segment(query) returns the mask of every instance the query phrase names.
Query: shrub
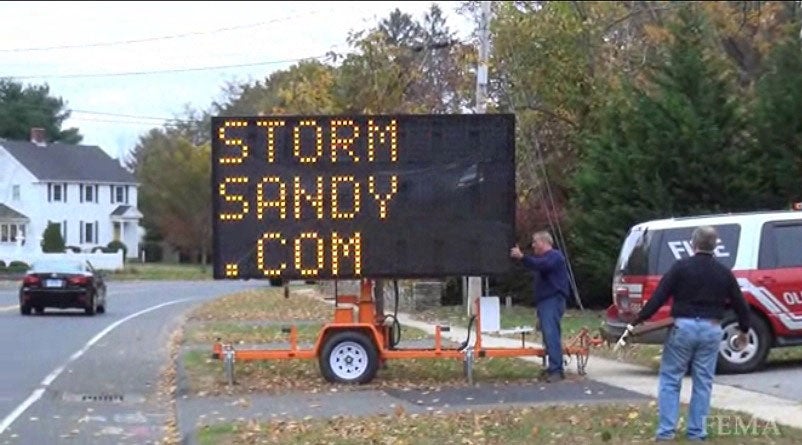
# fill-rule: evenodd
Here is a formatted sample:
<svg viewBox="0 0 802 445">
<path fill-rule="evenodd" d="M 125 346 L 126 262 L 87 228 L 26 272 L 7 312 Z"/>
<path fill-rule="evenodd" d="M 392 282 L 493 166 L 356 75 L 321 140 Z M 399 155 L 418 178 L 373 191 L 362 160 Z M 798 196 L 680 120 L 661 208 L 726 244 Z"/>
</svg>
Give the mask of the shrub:
<svg viewBox="0 0 802 445">
<path fill-rule="evenodd" d="M 16 273 L 25 272 L 29 269 L 29 265 L 27 263 L 20 261 L 13 261 L 7 266 L 7 271 L 11 273 Z"/>
<path fill-rule="evenodd" d="M 145 254 L 145 262 L 161 262 L 163 259 L 163 250 L 162 246 L 159 242 L 153 241 L 145 241 L 142 246 L 142 248 Z"/>
<path fill-rule="evenodd" d="M 43 233 L 42 248 L 43 253 L 61 253 L 65 251 L 65 242 L 60 232 L 60 225 L 56 223 L 49 223 Z"/>
<path fill-rule="evenodd" d="M 114 240 L 110 242 L 109 242 L 106 249 L 107 252 L 116 252 L 121 249 L 123 250 L 123 258 L 124 260 L 127 256 L 127 246 L 122 242 L 118 240 Z"/>
</svg>

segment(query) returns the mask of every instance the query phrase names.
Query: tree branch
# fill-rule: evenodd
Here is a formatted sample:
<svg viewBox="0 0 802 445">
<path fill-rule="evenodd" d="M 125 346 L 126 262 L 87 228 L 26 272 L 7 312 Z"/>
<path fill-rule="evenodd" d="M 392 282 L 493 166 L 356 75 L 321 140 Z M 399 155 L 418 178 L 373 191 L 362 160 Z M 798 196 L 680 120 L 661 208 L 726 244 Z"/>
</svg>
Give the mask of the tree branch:
<svg viewBox="0 0 802 445">
<path fill-rule="evenodd" d="M 534 104 L 526 104 L 528 105 L 516 106 L 515 109 L 516 111 L 523 110 L 527 110 L 539 112 L 543 113 L 550 117 L 557 119 L 566 123 L 570 125 L 575 128 L 579 125 L 571 119 L 556 112 L 542 105 Z"/>
<path fill-rule="evenodd" d="M 619 24 L 635 16 L 647 11 L 647 9 L 655 22 L 659 22 L 659 18 L 653 13 L 656 11 L 664 11 L 678 8 L 680 6 L 667 6 L 663 7 L 652 8 L 642 9 L 636 9 L 625 15 L 615 20 L 605 27 L 603 34 L 607 34 L 610 30 Z"/>
</svg>

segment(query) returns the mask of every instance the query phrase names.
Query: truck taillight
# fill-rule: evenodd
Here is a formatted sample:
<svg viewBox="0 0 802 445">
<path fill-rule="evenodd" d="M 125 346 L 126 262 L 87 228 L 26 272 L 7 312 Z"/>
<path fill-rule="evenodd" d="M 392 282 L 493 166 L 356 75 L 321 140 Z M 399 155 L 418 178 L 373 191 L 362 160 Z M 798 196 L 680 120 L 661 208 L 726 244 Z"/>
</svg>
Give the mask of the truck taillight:
<svg viewBox="0 0 802 445">
<path fill-rule="evenodd" d="M 630 306 L 629 289 L 625 287 L 618 287 L 615 291 L 615 303 L 619 310 L 624 311 L 624 312 L 629 311 Z"/>
<path fill-rule="evenodd" d="M 614 296 L 614 302 L 618 309 L 622 312 L 639 311 L 642 306 L 641 300 L 643 293 L 643 284 L 620 283 L 615 287 Z"/>
<path fill-rule="evenodd" d="M 28 286 L 37 286 L 41 284 L 41 282 L 40 278 L 34 275 L 26 275 L 23 280 L 23 285 Z"/>
</svg>

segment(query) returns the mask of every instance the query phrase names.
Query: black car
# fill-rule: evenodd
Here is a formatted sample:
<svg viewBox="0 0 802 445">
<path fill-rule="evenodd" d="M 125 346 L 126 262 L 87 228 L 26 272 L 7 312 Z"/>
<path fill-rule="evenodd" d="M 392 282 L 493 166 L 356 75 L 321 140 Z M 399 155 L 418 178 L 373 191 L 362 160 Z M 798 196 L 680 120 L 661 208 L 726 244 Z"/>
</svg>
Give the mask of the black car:
<svg viewBox="0 0 802 445">
<path fill-rule="evenodd" d="M 43 259 L 34 262 L 23 279 L 19 294 L 20 310 L 22 315 L 30 315 L 32 309 L 38 314 L 42 314 L 46 307 L 61 308 L 82 308 L 88 316 L 97 313 L 104 313 L 106 308 L 106 286 L 102 273 L 95 270 L 89 262 L 77 259 Z"/>
</svg>

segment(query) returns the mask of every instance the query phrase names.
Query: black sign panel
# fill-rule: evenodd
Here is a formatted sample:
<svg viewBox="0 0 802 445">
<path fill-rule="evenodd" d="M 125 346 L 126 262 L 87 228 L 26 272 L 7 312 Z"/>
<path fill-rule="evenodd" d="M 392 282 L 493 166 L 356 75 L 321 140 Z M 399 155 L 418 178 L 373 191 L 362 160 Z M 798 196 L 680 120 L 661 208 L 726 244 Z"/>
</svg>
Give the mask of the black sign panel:
<svg viewBox="0 0 802 445">
<path fill-rule="evenodd" d="M 215 279 L 274 278 L 298 279 L 405 278 L 462 275 L 490 275 L 509 271 L 508 251 L 514 242 L 514 116 L 510 114 L 481 115 L 309 116 L 217 117 L 212 119 L 212 171 L 214 271 Z"/>
</svg>

